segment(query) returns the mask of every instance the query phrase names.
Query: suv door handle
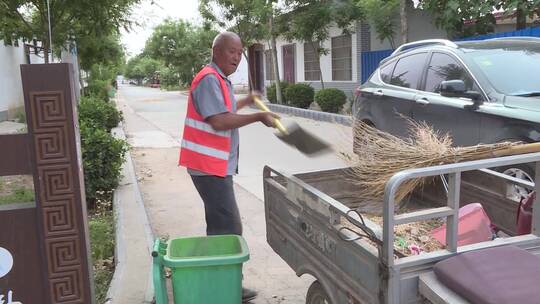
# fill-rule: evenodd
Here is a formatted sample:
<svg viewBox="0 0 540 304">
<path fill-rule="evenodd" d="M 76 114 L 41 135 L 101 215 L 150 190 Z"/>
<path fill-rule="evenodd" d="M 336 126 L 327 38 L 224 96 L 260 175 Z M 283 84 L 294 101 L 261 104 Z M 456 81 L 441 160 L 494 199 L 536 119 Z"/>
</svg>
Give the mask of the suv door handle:
<svg viewBox="0 0 540 304">
<path fill-rule="evenodd" d="M 373 95 L 378 96 L 384 96 L 384 94 L 382 90 L 377 90 L 373 92 Z"/>
<path fill-rule="evenodd" d="M 430 104 L 429 100 L 425 97 L 420 98 L 416 99 L 415 98 L 415 102 L 422 105 L 426 105 Z"/>
</svg>

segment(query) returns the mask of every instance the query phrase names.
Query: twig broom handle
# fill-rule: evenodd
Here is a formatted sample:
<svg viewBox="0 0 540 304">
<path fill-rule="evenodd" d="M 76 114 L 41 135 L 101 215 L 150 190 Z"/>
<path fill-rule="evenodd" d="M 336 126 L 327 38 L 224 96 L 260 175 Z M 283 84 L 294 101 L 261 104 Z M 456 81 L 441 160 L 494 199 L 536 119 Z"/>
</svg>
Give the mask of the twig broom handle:
<svg viewBox="0 0 540 304">
<path fill-rule="evenodd" d="M 262 101 L 258 96 L 253 96 L 254 102 L 259 109 L 266 112 L 271 112 L 269 109 Z M 285 135 L 288 135 L 288 132 L 281 122 L 278 118 L 275 118 L 274 122 L 277 129 Z"/>
<path fill-rule="evenodd" d="M 540 142 L 535 142 L 537 143 L 532 143 L 519 145 L 506 148 L 501 150 L 490 152 L 486 152 L 484 156 L 479 158 L 494 157 L 507 156 L 511 155 L 524 154 L 529 153 L 540 152 Z"/>
</svg>

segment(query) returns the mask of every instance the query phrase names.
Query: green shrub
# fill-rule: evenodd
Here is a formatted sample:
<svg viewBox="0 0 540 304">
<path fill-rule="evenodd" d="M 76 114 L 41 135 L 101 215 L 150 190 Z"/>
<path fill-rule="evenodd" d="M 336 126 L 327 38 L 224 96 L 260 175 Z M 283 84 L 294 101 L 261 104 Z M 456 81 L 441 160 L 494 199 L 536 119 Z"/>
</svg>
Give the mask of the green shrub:
<svg viewBox="0 0 540 304">
<path fill-rule="evenodd" d="M 347 98 L 344 92 L 338 89 L 332 88 L 324 89 L 318 91 L 315 95 L 315 100 L 324 112 L 338 113 L 346 102 Z"/>
<path fill-rule="evenodd" d="M 275 82 L 270 85 L 271 86 L 266 87 L 266 92 L 268 100 L 272 103 L 277 103 L 277 99 Z M 289 84 L 286 82 L 280 82 L 282 95 L 283 101 L 283 103 L 287 104 L 287 101 L 284 93 Z"/>
<path fill-rule="evenodd" d="M 95 97 L 104 100 L 108 101 L 109 99 L 109 92 L 111 89 L 109 82 L 110 81 L 104 80 L 92 80 L 84 89 L 84 95 L 86 96 Z"/>
<path fill-rule="evenodd" d="M 306 84 L 290 84 L 285 91 L 285 95 L 289 105 L 300 108 L 308 108 L 313 101 L 314 95 L 314 89 L 310 86 Z"/>
<path fill-rule="evenodd" d="M 111 103 L 94 97 L 82 97 L 79 106 L 79 120 L 84 122 L 88 125 L 90 125 L 96 128 L 102 128 L 108 131 L 117 126 L 123 119 L 122 112 L 117 110 L 115 106 Z"/>
<path fill-rule="evenodd" d="M 18 109 L 15 115 L 15 119 L 16 119 L 18 123 L 22 123 L 25 124 L 27 123 L 26 119 L 26 115 L 25 110 L 23 107 L 22 109 Z"/>
<path fill-rule="evenodd" d="M 97 128 L 83 120 L 80 124 L 81 144 L 87 203 L 89 209 L 94 209 L 96 200 L 108 196 L 118 185 L 121 174 L 121 167 L 124 161 L 125 155 L 128 150 L 128 145 L 126 141 L 114 138 L 109 132 L 102 128 Z"/>
</svg>

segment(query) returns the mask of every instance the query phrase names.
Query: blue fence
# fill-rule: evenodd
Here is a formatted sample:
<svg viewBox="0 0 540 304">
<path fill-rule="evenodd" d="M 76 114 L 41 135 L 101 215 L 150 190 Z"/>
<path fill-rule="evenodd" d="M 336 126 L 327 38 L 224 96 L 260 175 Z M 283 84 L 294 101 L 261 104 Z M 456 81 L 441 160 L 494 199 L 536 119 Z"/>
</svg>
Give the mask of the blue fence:
<svg viewBox="0 0 540 304">
<path fill-rule="evenodd" d="M 468 41 L 481 40 L 497 38 L 510 37 L 516 37 L 525 36 L 536 37 L 540 37 L 540 27 L 536 27 L 532 28 L 528 28 L 521 30 L 509 32 L 497 33 L 488 34 L 464 38 L 457 40 L 458 41 Z"/>
<path fill-rule="evenodd" d="M 371 51 L 367 52 L 362 52 L 361 57 L 361 82 L 364 83 L 378 66 L 380 62 L 385 58 L 391 55 L 391 53 L 394 51 L 390 49 L 390 50 Z"/>
<path fill-rule="evenodd" d="M 378 66 L 380 62 L 391 54 L 393 50 L 382 50 L 376 51 L 362 52 L 361 59 L 361 82 L 364 83 Z M 528 28 L 521 30 L 509 32 L 488 34 L 464 38 L 456 41 L 463 41 L 482 40 L 495 38 L 510 37 L 527 36 L 536 37 L 540 37 L 540 27 L 535 27 L 533 28 Z"/>
</svg>

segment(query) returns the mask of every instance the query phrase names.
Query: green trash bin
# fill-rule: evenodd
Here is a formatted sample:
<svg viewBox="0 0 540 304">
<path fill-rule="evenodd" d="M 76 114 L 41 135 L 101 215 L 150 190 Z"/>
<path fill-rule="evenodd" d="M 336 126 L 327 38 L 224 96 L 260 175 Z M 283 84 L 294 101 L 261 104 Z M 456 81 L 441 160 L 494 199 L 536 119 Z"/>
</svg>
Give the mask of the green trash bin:
<svg viewBox="0 0 540 304">
<path fill-rule="evenodd" d="M 220 235 L 216 236 L 178 238 L 170 240 L 166 244 L 157 239 L 154 248 L 154 282 L 156 293 L 156 304 L 167 303 L 166 290 L 163 273 L 163 266 L 170 268 L 172 281 L 174 304 L 236 304 L 241 303 L 242 291 L 242 264 L 249 259 L 249 252 L 246 242 L 241 236 L 233 235 Z"/>
</svg>

